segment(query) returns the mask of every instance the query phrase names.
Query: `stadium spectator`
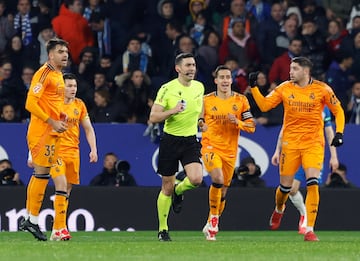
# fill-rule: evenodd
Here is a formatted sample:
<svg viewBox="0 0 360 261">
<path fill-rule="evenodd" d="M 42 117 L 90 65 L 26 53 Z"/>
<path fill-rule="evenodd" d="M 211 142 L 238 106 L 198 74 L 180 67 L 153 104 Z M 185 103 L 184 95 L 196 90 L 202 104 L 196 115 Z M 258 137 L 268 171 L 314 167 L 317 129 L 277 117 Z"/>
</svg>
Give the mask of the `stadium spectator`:
<svg viewBox="0 0 360 261">
<path fill-rule="evenodd" d="M 140 70 L 134 70 L 134 71 L 127 73 L 123 75 L 121 81 L 119 78 L 116 83 L 118 87 L 116 100 L 122 102 L 126 104 L 128 113 L 127 120 L 128 123 L 139 123 L 148 124 L 148 116 L 150 112 L 150 108 L 149 104 L 152 104 L 152 96 L 150 84 L 151 82 L 149 77 Z"/>
<path fill-rule="evenodd" d="M 325 59 L 327 53 L 326 44 L 326 40 L 324 36 L 318 29 L 316 22 L 311 18 L 304 18 L 302 29 L 301 33 L 303 41 L 302 50 L 302 55 L 310 59 L 313 63 L 312 76 L 316 79 L 320 80 L 324 80 L 325 72 L 326 71 L 325 64 L 326 60 Z"/>
<path fill-rule="evenodd" d="M 301 54 L 302 46 L 302 40 L 299 38 L 295 38 L 291 40 L 290 39 L 290 43 L 288 47 L 288 50 L 274 60 L 273 64 L 271 65 L 268 77 L 270 85 L 270 90 L 272 90 L 279 84 L 284 81 L 289 79 L 289 74 L 291 59 L 300 55 Z"/>
<path fill-rule="evenodd" d="M 153 5 L 149 4 L 148 12 L 145 17 L 144 26 L 146 30 L 151 37 L 150 45 L 152 49 L 152 56 L 156 65 L 156 70 L 157 74 L 166 75 L 168 74 L 162 72 L 168 69 L 167 65 L 168 59 L 172 59 L 173 55 L 173 47 L 175 43 L 172 38 L 170 41 L 170 32 L 173 27 L 177 27 L 176 31 L 182 32 L 181 25 L 177 26 L 178 22 L 173 22 L 175 21 L 174 12 L 174 2 L 171 0 L 152 0 Z"/>
<path fill-rule="evenodd" d="M 353 54 L 353 60 L 354 60 L 353 64 L 351 68 L 351 74 L 353 78 L 357 81 L 360 81 L 360 31 L 359 29 L 355 35 L 354 34 L 353 44 L 351 49 Z"/>
<path fill-rule="evenodd" d="M 20 175 L 13 169 L 11 161 L 7 159 L 4 159 L 0 160 L 0 186 L 3 185 L 24 185 L 20 178 Z"/>
<path fill-rule="evenodd" d="M 354 18 L 356 17 L 360 17 L 360 3 L 359 3 L 356 1 L 351 1 L 353 2 L 353 6 L 351 8 L 350 16 L 346 17 L 348 22 L 346 28 L 349 30 L 353 29 L 354 23 Z M 343 4 L 342 2 L 341 4 Z"/>
<path fill-rule="evenodd" d="M 281 55 L 285 51 L 287 51 L 290 44 L 291 40 L 297 37 L 298 35 L 298 24 L 296 20 L 290 17 L 287 17 L 284 22 L 283 26 L 280 33 L 277 36 L 275 40 L 276 42 L 276 55 L 277 57 Z"/>
<path fill-rule="evenodd" d="M 4 54 L 5 59 L 9 60 L 12 64 L 12 75 L 15 76 L 19 77 L 21 74 L 23 65 L 34 61 L 36 56 L 35 56 L 33 52 L 30 52 L 32 44 L 28 45 L 27 49 L 25 49 L 21 40 L 21 36 L 20 36 L 16 34 L 8 41 Z"/>
<path fill-rule="evenodd" d="M 343 28 L 343 26 L 338 19 L 334 19 L 329 21 L 328 26 L 328 32 L 326 40 L 327 44 L 327 54 L 326 58 L 328 62 L 328 65 L 334 58 L 335 60 L 336 53 L 339 51 L 341 43 L 346 36 L 348 35 L 348 31 L 347 30 Z"/>
<path fill-rule="evenodd" d="M 219 54 L 219 61 L 222 65 L 224 63 L 227 57 L 236 57 L 240 68 L 246 71 L 251 71 L 255 70 L 260 61 L 260 58 L 257 46 L 254 39 L 245 30 L 245 25 L 243 21 L 239 20 L 234 20 L 231 25 L 232 31 L 228 35 L 228 36 L 222 43 L 220 47 Z"/>
<path fill-rule="evenodd" d="M 112 88 L 106 79 L 106 74 L 104 69 L 100 68 L 98 68 L 94 73 L 94 78 L 92 86 L 94 91 L 95 90 L 102 88 L 106 88 L 110 90 L 111 95 L 115 94 L 116 90 L 116 88 Z"/>
<path fill-rule="evenodd" d="M 326 35 L 328 24 L 328 22 L 324 8 L 316 3 L 316 0 L 306 0 L 302 1 L 302 15 L 304 20 L 310 20 L 314 21 L 319 31 L 322 35 Z"/>
<path fill-rule="evenodd" d="M 106 17 L 105 10 L 105 5 L 99 0 L 89 0 L 87 6 L 85 6 L 83 13 L 83 17 L 87 20 L 92 31 L 94 36 L 95 41 L 95 45 L 98 50 L 99 56 L 107 55 L 111 55 L 111 39 L 110 20 Z"/>
<path fill-rule="evenodd" d="M 34 56 L 39 59 L 35 60 L 40 64 L 38 65 L 43 65 L 47 60 L 48 59 L 48 55 L 46 49 L 46 44 L 49 40 L 55 36 L 51 23 L 44 23 L 46 24 L 41 24 L 39 27 L 39 33 L 36 40 L 33 43 L 33 49 L 35 53 Z"/>
<path fill-rule="evenodd" d="M 131 186 L 137 186 L 136 182 L 133 176 L 129 172 L 130 168 L 130 164 L 128 162 L 119 160 L 116 154 L 111 152 L 105 154 L 102 172 L 95 176 L 90 182 L 89 186 L 110 186 L 114 187 Z"/>
<path fill-rule="evenodd" d="M 173 65 L 174 57 L 179 46 L 179 40 L 184 34 L 182 29 L 182 25 L 176 20 L 172 20 L 166 24 L 165 33 L 168 39 L 164 43 L 164 49 L 160 50 L 159 51 L 155 58 L 158 64 L 158 70 L 159 76 L 163 78 L 165 82 L 170 79 L 174 76 L 174 72 Z"/>
<path fill-rule="evenodd" d="M 14 17 L 14 30 L 15 28 L 17 34 L 21 36 L 21 39 L 24 47 L 28 47 L 37 36 L 39 32 L 38 29 L 39 23 L 39 19 L 38 15 L 35 11 L 31 10 L 31 5 L 30 0 L 18 0 L 17 8 L 17 12 L 18 11 Z"/>
<path fill-rule="evenodd" d="M 326 16 L 329 21 L 335 18 L 339 18 L 343 21 L 347 21 L 352 8 L 352 4 L 358 0 L 348 1 L 341 1 L 325 0 L 321 0 L 323 1 L 319 2 L 325 10 L 326 14 Z"/>
<path fill-rule="evenodd" d="M 253 36 L 255 36 L 255 32 L 257 31 L 257 23 L 256 18 L 252 16 L 248 16 L 245 6 L 247 1 L 243 0 L 231 0 L 229 13 L 228 13 L 223 17 L 220 29 L 222 40 L 222 41 L 226 39 L 228 36 L 228 34 L 232 32 L 232 25 L 235 20 L 242 20 L 245 25 L 245 31 L 249 34 Z"/>
<path fill-rule="evenodd" d="M 262 174 L 260 166 L 256 164 L 256 163 L 253 157 L 249 156 L 241 160 L 240 165 L 239 167 L 235 168 L 232 181 L 231 184 L 232 187 L 240 187 L 257 188 L 261 188 L 266 187 L 266 185 L 265 181 L 261 178 L 261 174 Z"/>
<path fill-rule="evenodd" d="M 52 25 L 56 35 L 69 43 L 69 49 L 72 62 L 77 66 L 80 62 L 80 56 L 81 52 L 85 47 L 94 45 L 94 40 L 93 35 L 86 19 L 82 16 L 83 6 L 81 0 L 66 0 L 61 6 L 59 13 L 52 21 Z"/>
<path fill-rule="evenodd" d="M 114 58 L 122 55 L 126 48 L 128 41 L 131 36 L 133 26 L 138 23 L 143 21 L 144 14 L 142 9 L 145 1 L 123 0 L 114 0 L 110 1 L 106 1 L 105 8 L 106 16 L 109 20 L 111 36 L 111 52 L 112 58 Z"/>
<path fill-rule="evenodd" d="M 231 71 L 232 79 L 232 88 L 233 90 L 242 94 L 245 92 L 248 87 L 247 76 L 247 74 L 245 70 L 239 66 L 238 61 L 238 59 L 233 57 L 228 57 L 225 61 L 224 65 L 228 67 Z M 208 93 L 210 88 L 207 86 L 205 87 L 206 93 Z"/>
<path fill-rule="evenodd" d="M 26 121 L 30 117 L 29 113 L 25 108 L 26 95 L 30 86 L 31 80 L 34 74 L 35 70 L 33 66 L 29 64 L 25 64 L 22 69 L 21 78 L 16 78 L 12 79 L 8 85 L 4 86 L 3 94 L 7 101 L 9 102 L 15 107 L 16 117 L 19 117 L 22 121 Z"/>
<path fill-rule="evenodd" d="M 204 12 L 201 12 L 196 15 L 196 17 L 194 23 L 191 24 L 187 29 L 187 31 L 190 37 L 194 40 L 198 47 L 199 46 L 201 45 L 203 41 L 205 36 L 205 32 L 211 30 L 212 28 L 209 24 Z"/>
<path fill-rule="evenodd" d="M 248 12 L 248 16 L 252 16 L 256 18 L 257 23 L 261 23 L 261 22 L 266 20 L 270 18 L 271 14 L 271 8 L 270 4 L 266 1 L 260 0 L 248 0 L 245 7 L 247 12 Z"/>
<path fill-rule="evenodd" d="M 190 0 L 188 6 L 188 13 L 190 13 L 186 16 L 184 25 L 187 28 L 191 27 L 194 24 L 196 24 L 196 20 L 198 19 L 200 14 L 207 22 L 207 25 L 210 27 L 215 26 L 219 24 L 221 20 L 219 13 L 215 10 L 207 8 L 210 1 L 202 0 Z"/>
<path fill-rule="evenodd" d="M 110 97 L 109 90 L 106 88 L 101 88 L 94 91 L 94 101 L 95 105 L 94 106 L 89 113 L 90 118 L 93 123 L 112 123 L 127 122 L 127 109 L 125 104 L 120 102 L 113 102 Z"/>
<path fill-rule="evenodd" d="M 360 82 L 358 81 L 354 83 L 352 87 L 351 95 L 349 103 L 347 104 L 347 108 L 346 112 L 348 120 L 348 123 L 360 125 Z"/>
<path fill-rule="evenodd" d="M 342 163 L 340 163 L 338 168 L 329 173 L 326 180 L 324 188 L 355 188 L 356 186 L 351 183 L 347 178 L 347 166 Z"/>
<path fill-rule="evenodd" d="M 139 70 L 151 76 L 154 74 L 154 69 L 153 65 L 152 58 L 145 53 L 141 49 L 141 43 L 139 37 L 133 36 L 128 40 L 127 50 L 121 55 L 117 57 L 113 63 L 109 73 L 109 77 L 114 80 L 116 76 L 118 76 L 124 73 L 130 72 L 135 70 Z"/>
<path fill-rule="evenodd" d="M 94 47 L 84 47 L 80 54 L 80 61 L 78 65 L 73 65 L 75 72 L 76 70 L 76 75 L 79 80 L 82 80 L 89 84 L 92 84 L 94 79 L 94 73 L 97 67 L 98 57 L 98 49 Z"/>
<path fill-rule="evenodd" d="M 272 4 L 271 11 L 271 17 L 268 19 L 263 21 L 259 24 L 257 32 L 254 36 L 256 40 L 258 49 L 260 53 L 261 60 L 262 66 L 261 66 L 263 70 L 267 71 L 274 60 L 278 56 L 276 42 L 276 37 L 280 34 L 284 16 L 284 11 L 280 3 L 276 2 Z"/>
<path fill-rule="evenodd" d="M 16 32 L 12 23 L 11 16 L 12 15 L 9 16 L 6 11 L 6 1 L 4 0 L 0 0 L 0 54 L 4 51 L 6 44 L 10 39 Z"/>
<path fill-rule="evenodd" d="M 244 93 L 247 97 L 249 101 L 250 105 L 250 109 L 252 113 L 256 123 L 264 126 L 268 126 L 281 125 L 283 118 L 283 106 L 284 105 L 280 104 L 270 110 L 266 112 L 262 112 L 257 104 L 254 99 L 249 87 Z M 263 96 L 268 95 L 272 90 L 269 85 L 267 79 L 265 72 L 259 72 L 257 76 L 257 84 L 259 89 Z"/>
<path fill-rule="evenodd" d="M 351 89 L 352 83 L 350 79 L 350 70 L 352 67 L 354 61 L 352 52 L 350 51 L 344 52 L 346 51 L 341 51 L 336 54 L 335 60 L 332 61 L 329 68 L 326 73 L 325 80 L 333 89 L 337 97 L 340 101 L 345 112 L 346 108 L 349 101 L 349 93 Z"/>
<path fill-rule="evenodd" d="M 11 123 L 20 122 L 20 120 L 16 115 L 14 106 L 10 103 L 6 103 L 2 105 L 0 117 L 0 122 L 3 123 Z"/>
<path fill-rule="evenodd" d="M 202 45 L 199 46 L 198 51 L 198 55 L 202 57 L 206 63 L 207 64 L 208 64 L 211 71 L 215 70 L 219 63 L 219 48 L 221 43 L 221 39 L 219 34 L 215 31 L 214 30 L 210 30 L 205 32 L 204 37 L 204 41 L 203 39 Z"/>
<path fill-rule="evenodd" d="M 15 98 L 13 97 L 9 97 L 8 94 L 12 92 L 17 86 L 19 82 L 19 78 L 15 76 L 12 74 L 13 66 L 11 62 L 7 60 L 3 60 L 0 64 L 0 104 L 4 102 L 13 102 L 12 98 Z"/>
</svg>

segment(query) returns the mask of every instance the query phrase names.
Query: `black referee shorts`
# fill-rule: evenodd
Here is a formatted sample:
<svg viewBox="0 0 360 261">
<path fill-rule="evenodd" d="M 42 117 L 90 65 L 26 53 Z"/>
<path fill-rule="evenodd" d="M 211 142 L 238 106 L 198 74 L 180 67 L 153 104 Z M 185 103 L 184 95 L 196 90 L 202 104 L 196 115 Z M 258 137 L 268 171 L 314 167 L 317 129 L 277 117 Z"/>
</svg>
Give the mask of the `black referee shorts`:
<svg viewBox="0 0 360 261">
<path fill-rule="evenodd" d="M 200 159 L 201 157 L 201 144 L 195 135 L 186 137 L 180 136 L 175 136 L 165 133 L 164 133 L 160 141 L 159 149 L 158 168 L 157 173 L 163 176 L 173 176 L 178 171 L 179 161 L 181 162 L 182 166 L 195 162 L 201 163 Z"/>
</svg>

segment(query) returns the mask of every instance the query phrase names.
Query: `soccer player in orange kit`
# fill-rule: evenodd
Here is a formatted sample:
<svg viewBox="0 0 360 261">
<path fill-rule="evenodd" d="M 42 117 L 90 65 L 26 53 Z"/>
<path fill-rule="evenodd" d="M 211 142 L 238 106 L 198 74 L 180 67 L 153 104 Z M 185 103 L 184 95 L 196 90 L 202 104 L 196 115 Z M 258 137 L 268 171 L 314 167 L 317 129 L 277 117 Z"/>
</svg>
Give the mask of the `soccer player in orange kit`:
<svg viewBox="0 0 360 261">
<path fill-rule="evenodd" d="M 255 123 L 250 110 L 250 106 L 246 96 L 232 91 L 231 88 L 232 80 L 231 71 L 227 66 L 219 65 L 215 71 L 215 82 L 217 86 L 217 90 L 205 96 L 202 116 L 199 120 L 200 131 L 203 131 L 202 138 L 202 159 L 206 169 L 209 173 L 212 179 L 212 183 L 209 189 L 209 212 L 208 220 L 203 229 L 203 232 L 207 240 L 214 241 L 218 232 L 219 219 L 225 207 L 225 199 L 228 187 L 229 187 L 233 176 L 237 155 L 239 134 L 241 130 L 251 133 L 255 132 Z"/>
<path fill-rule="evenodd" d="M 96 136 L 88 114 L 87 109 L 84 103 L 81 99 L 75 97 L 77 90 L 77 81 L 75 75 L 67 73 L 63 76 L 65 84 L 65 102 L 63 111 L 66 115 L 67 131 L 62 134 L 60 146 L 58 150 L 58 156 L 59 158 L 56 165 L 50 169 L 50 174 L 53 179 L 55 179 L 60 176 L 66 179 L 67 182 L 66 195 L 59 197 L 59 202 L 54 201 L 54 205 L 55 215 L 53 225 L 53 229 L 50 238 L 51 241 L 62 241 L 69 240 L 71 237 L 66 224 L 66 216 L 68 204 L 68 201 L 73 184 L 79 184 L 80 182 L 79 172 L 80 164 L 79 142 L 80 130 L 80 125 L 82 126 L 85 132 L 86 138 L 90 148 L 89 159 L 90 163 L 94 163 L 98 160 L 96 140 Z M 58 191 L 54 193 L 57 195 Z"/>
<path fill-rule="evenodd" d="M 64 99 L 64 82 L 61 70 L 67 65 L 69 55 L 67 42 L 60 39 L 55 38 L 49 40 L 47 44 L 48 60 L 44 65 L 37 70 L 32 79 L 28 93 L 25 108 L 30 112 L 31 116 L 27 134 L 27 141 L 32 160 L 34 171 L 27 188 L 27 197 L 26 202 L 27 216 L 20 224 L 20 229 L 28 231 L 37 239 L 43 241 L 47 240 L 46 235 L 42 233 L 38 225 L 38 218 L 45 192 L 50 176 L 50 169 L 55 163 L 57 159 L 57 150 L 61 139 L 60 136 L 67 128 L 63 111 Z M 56 189 L 62 193 L 66 193 L 66 181 L 59 179 L 54 179 Z"/>
<path fill-rule="evenodd" d="M 306 179 L 307 193 L 305 202 L 307 217 L 308 217 L 306 231 L 304 238 L 305 241 L 317 241 L 319 240 L 314 231 L 314 227 L 318 211 L 319 199 L 319 187 L 318 180 L 323 163 L 324 157 L 324 124 L 322 113 L 326 104 L 335 117 L 336 129 L 336 133 L 331 145 L 337 147 L 343 145 L 343 134 L 345 123 L 345 119 L 344 112 L 339 101 L 330 87 L 326 84 L 322 82 L 311 78 L 311 73 L 312 63 L 307 57 L 297 57 L 292 59 L 290 66 L 290 80 L 284 82 L 265 97 L 263 97 L 256 85 L 257 72 L 249 74 L 249 82 L 252 94 L 261 111 L 267 111 L 275 107 L 282 102 L 284 106 L 283 135 L 281 147 L 281 152 L 279 165 L 280 179 L 280 184 L 276 191 L 275 200 L 276 206 L 270 219 L 270 229 L 278 229 L 285 209 L 285 204 L 288 198 L 293 182 L 294 175 L 300 166 L 304 168 Z"/>
</svg>

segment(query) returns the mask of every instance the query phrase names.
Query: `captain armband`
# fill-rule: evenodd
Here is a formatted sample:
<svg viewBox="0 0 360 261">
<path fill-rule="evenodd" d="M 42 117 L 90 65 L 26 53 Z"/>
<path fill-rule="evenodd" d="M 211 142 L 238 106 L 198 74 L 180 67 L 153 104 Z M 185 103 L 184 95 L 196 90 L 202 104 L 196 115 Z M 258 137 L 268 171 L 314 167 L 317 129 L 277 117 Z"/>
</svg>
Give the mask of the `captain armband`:
<svg viewBox="0 0 360 261">
<path fill-rule="evenodd" d="M 250 111 L 245 111 L 241 114 L 242 118 L 242 121 L 244 121 L 250 118 L 253 118 L 253 116 Z"/>
<path fill-rule="evenodd" d="M 203 118 L 199 118 L 198 120 L 198 124 L 200 124 L 200 122 L 205 123 L 205 119 Z"/>
</svg>

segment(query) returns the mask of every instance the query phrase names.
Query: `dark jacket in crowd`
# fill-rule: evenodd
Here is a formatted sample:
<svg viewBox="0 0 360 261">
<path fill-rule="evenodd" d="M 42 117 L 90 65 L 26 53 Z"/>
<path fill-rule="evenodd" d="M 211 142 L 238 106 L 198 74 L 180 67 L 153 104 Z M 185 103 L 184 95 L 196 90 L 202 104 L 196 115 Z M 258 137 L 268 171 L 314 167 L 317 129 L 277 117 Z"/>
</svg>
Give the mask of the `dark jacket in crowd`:
<svg viewBox="0 0 360 261">
<path fill-rule="evenodd" d="M 114 170 L 111 172 L 104 168 L 102 172 L 96 176 L 91 180 L 89 185 L 92 186 L 111 186 L 115 187 L 130 186 L 137 186 L 137 184 L 134 178 L 131 174 L 126 172 L 122 173 L 118 173 L 118 172 Z"/>
</svg>

